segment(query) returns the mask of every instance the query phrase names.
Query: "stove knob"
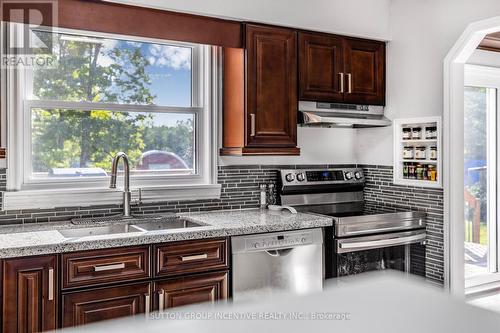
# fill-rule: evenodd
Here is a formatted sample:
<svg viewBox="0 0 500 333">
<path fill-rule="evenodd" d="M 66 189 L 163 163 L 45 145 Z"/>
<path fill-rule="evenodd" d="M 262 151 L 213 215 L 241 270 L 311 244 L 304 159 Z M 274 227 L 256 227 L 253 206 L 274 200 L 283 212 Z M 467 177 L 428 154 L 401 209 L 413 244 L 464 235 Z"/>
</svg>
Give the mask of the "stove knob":
<svg viewBox="0 0 500 333">
<path fill-rule="evenodd" d="M 353 177 L 353 173 L 351 172 L 347 172 L 345 173 L 345 177 L 347 180 L 351 180 Z"/>
<path fill-rule="evenodd" d="M 288 173 L 285 177 L 286 181 L 288 182 L 292 182 L 295 178 L 293 174 L 292 173 Z"/>
<path fill-rule="evenodd" d="M 305 180 L 305 176 L 304 173 L 299 173 L 296 175 L 296 179 L 301 182 Z"/>
<path fill-rule="evenodd" d="M 363 176 L 361 172 L 359 171 L 357 171 L 354 173 L 355 179 L 359 180 L 359 179 L 363 178 Z"/>
</svg>

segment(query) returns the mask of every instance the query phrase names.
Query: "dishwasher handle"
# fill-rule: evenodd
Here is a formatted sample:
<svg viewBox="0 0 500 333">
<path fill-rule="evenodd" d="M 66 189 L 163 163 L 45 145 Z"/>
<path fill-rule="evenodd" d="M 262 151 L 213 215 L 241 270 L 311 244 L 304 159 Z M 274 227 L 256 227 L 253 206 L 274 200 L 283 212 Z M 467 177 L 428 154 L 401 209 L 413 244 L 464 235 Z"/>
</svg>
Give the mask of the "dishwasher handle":
<svg viewBox="0 0 500 333">
<path fill-rule="evenodd" d="M 293 249 L 294 248 L 281 248 L 283 249 L 269 250 L 265 250 L 266 253 L 273 257 L 283 257 L 288 255 Z"/>
</svg>

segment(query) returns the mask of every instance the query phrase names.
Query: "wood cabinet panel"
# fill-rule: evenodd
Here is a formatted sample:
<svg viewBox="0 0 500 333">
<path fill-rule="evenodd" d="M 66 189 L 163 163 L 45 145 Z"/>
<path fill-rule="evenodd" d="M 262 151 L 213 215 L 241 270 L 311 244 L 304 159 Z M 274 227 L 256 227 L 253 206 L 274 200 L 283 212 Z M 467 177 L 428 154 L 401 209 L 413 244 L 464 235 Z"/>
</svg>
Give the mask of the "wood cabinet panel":
<svg viewBox="0 0 500 333">
<path fill-rule="evenodd" d="M 67 327 L 83 325 L 100 321 L 135 315 L 142 313 L 148 312 L 150 308 L 150 282 L 138 284 L 133 284 L 75 292 L 63 294 L 62 299 L 63 316 L 62 321 L 63 327 Z"/>
<path fill-rule="evenodd" d="M 247 101 L 247 112 L 246 147 L 296 147 L 297 87 L 297 38 L 294 30 L 273 27 L 250 25 L 246 25 L 247 79 L 246 91 Z"/>
<path fill-rule="evenodd" d="M 221 272 L 183 277 L 155 282 L 154 291 L 159 296 L 155 298 L 154 308 L 161 310 L 181 306 L 204 302 L 209 302 L 213 303 L 228 298 L 228 272 Z"/>
<path fill-rule="evenodd" d="M 345 81 L 343 70 L 343 38 L 336 36 L 330 35 L 299 32 L 299 99 L 317 101 L 342 102 L 344 97 Z"/>
<path fill-rule="evenodd" d="M 211 270 L 219 270 L 228 268 L 228 243 L 227 239 L 214 239 L 212 240 L 198 240 L 172 243 L 163 245 L 154 245 L 155 258 L 155 277 L 204 272 Z"/>
<path fill-rule="evenodd" d="M 48 330 L 52 330 L 56 328 L 57 319 L 56 315 L 57 311 L 57 256 L 50 256 L 30 257 L 26 258 L 5 260 L 3 270 L 3 291 L 2 295 L 3 303 L 3 332 L 40 332 Z"/>
<path fill-rule="evenodd" d="M 220 151 L 220 155 L 300 155 L 300 149 L 296 147 L 297 143 L 297 32 L 291 29 L 250 24 L 246 24 L 245 29 L 246 39 L 245 50 L 226 48 L 223 53 L 224 74 L 223 97 L 223 146 Z"/>
<path fill-rule="evenodd" d="M 347 92 L 344 96 L 344 101 L 350 103 L 381 105 L 385 104 L 385 43 L 380 42 L 345 38 L 344 47 L 344 64 L 347 81 Z"/>
<path fill-rule="evenodd" d="M 115 282 L 122 282 L 150 278 L 150 246 L 142 246 L 140 247 L 131 247 L 88 251 L 62 254 L 62 280 L 63 288 L 70 288 L 84 286 L 100 285 Z"/>
</svg>

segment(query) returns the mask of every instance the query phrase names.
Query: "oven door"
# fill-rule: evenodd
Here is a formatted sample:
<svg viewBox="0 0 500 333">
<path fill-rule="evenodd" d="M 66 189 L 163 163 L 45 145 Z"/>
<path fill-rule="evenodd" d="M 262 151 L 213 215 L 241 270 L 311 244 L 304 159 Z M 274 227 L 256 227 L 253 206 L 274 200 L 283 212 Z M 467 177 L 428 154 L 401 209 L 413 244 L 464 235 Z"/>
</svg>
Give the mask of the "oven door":
<svg viewBox="0 0 500 333">
<path fill-rule="evenodd" d="M 376 235 L 338 239 L 334 239 L 333 268 L 333 272 L 334 276 L 343 276 L 357 274 L 368 271 L 377 270 L 392 269 L 409 272 L 421 275 L 425 272 L 420 272 L 419 267 L 425 267 L 425 247 L 426 233 L 425 229 L 421 229 L 406 232 L 388 233 Z M 411 265 L 413 260 L 415 260 L 415 265 Z M 424 260 L 424 264 L 420 263 Z"/>
</svg>

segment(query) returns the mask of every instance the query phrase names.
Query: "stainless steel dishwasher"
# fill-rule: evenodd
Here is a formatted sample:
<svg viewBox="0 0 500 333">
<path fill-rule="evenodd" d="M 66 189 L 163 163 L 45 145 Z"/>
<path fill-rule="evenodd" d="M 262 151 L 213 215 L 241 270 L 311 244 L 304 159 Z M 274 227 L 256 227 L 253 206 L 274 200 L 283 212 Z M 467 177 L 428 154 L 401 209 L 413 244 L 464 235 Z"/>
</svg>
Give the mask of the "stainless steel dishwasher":
<svg viewBox="0 0 500 333">
<path fill-rule="evenodd" d="M 324 278 L 324 261 L 323 230 L 319 228 L 294 231 L 280 232 L 234 237 L 232 239 L 232 263 L 233 273 L 232 282 L 233 301 L 253 299 L 278 293 L 304 294 L 322 290 Z"/>
</svg>

